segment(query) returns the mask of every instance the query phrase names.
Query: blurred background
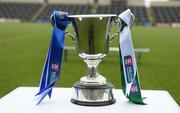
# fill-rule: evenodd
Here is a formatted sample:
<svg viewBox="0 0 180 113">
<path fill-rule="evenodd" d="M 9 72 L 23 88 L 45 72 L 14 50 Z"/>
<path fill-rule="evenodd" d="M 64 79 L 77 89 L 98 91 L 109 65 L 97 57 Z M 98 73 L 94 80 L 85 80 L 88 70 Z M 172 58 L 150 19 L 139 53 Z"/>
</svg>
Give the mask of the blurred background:
<svg viewBox="0 0 180 113">
<path fill-rule="evenodd" d="M 19 86 L 38 86 L 40 79 L 51 36 L 52 28 L 49 21 L 50 16 L 54 10 L 66 11 L 70 14 L 119 14 L 129 8 L 135 14 L 135 23 L 131 30 L 132 30 L 132 34 L 134 46 L 136 49 L 136 57 L 138 64 L 139 73 L 142 89 L 151 90 L 167 90 L 180 106 L 180 27 L 180 0 L 0 0 L 0 98 Z M 75 50 L 66 50 L 63 59 L 61 75 L 61 78 L 56 87 L 70 87 L 83 76 L 86 75 L 87 68 L 85 63 L 83 61 L 77 54 Z M 116 51 L 109 51 L 108 55 L 102 61 L 99 66 L 99 72 L 114 84 L 115 88 L 121 88 L 119 53 Z M 65 45 L 70 47 L 76 45 L 70 38 L 66 37 L 65 41 Z M 116 37 L 109 46 L 113 47 L 118 47 L 118 38 Z M 66 30 L 72 31 L 72 26 L 70 25 Z"/>
</svg>

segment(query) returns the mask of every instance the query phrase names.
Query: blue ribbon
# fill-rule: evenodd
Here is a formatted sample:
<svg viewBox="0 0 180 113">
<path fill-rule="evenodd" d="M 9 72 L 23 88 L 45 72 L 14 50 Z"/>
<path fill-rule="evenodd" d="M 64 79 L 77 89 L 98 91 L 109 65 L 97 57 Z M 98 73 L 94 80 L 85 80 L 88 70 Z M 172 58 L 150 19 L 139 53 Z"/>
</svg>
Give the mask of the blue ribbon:
<svg viewBox="0 0 180 113">
<path fill-rule="evenodd" d="M 51 21 L 53 25 L 53 29 L 52 36 L 48 53 L 44 66 L 43 73 L 42 71 L 42 76 L 40 84 L 40 89 L 36 96 L 39 96 L 38 104 L 43 100 L 46 95 L 48 95 L 50 99 L 51 98 L 52 90 L 55 85 L 59 79 L 60 77 L 60 72 L 62 60 L 62 56 L 64 45 L 65 30 L 69 22 L 68 15 L 69 14 L 65 12 L 55 11 L 54 12 L 51 16 Z"/>
</svg>

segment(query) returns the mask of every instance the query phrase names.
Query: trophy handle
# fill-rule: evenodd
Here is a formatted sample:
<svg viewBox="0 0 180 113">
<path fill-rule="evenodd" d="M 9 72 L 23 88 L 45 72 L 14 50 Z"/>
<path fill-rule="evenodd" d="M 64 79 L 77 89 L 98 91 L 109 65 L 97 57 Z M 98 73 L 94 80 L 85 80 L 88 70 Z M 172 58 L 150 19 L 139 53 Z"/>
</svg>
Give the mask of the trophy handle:
<svg viewBox="0 0 180 113">
<path fill-rule="evenodd" d="M 130 23 L 130 27 L 131 29 L 134 24 L 135 18 L 135 17 L 133 13 L 131 13 L 131 18 Z"/>
<path fill-rule="evenodd" d="M 110 30 L 109 31 L 109 42 L 112 42 L 115 36 L 116 37 L 118 35 L 119 35 L 121 27 L 121 24 L 118 20 L 118 18 L 113 18 L 115 19 L 112 19 L 115 24 L 116 25 L 118 29 L 115 33 L 111 34 L 110 35 Z M 130 27 L 131 29 L 134 24 L 135 17 L 133 13 L 131 13 Z M 110 27 L 111 30 L 112 22 L 111 20 Z"/>
<path fill-rule="evenodd" d="M 67 32 L 65 33 L 65 37 L 67 37 L 68 36 L 72 38 L 73 42 L 76 40 L 75 35 L 73 33 Z"/>
<path fill-rule="evenodd" d="M 115 36 L 116 37 L 120 32 L 121 25 L 120 24 L 122 23 L 119 22 L 117 16 L 116 18 L 112 18 L 111 22 L 110 20 L 109 34 L 108 33 L 109 37 L 109 42 L 112 42 Z M 116 27 L 117 31 L 113 33 L 111 33 L 112 25 L 114 24 Z"/>
</svg>

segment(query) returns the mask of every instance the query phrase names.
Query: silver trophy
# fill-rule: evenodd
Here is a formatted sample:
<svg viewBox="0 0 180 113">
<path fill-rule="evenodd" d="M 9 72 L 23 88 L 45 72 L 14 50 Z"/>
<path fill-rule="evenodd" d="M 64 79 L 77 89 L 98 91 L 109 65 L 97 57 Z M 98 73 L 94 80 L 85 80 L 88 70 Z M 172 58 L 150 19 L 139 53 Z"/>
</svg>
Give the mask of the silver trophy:
<svg viewBox="0 0 180 113">
<path fill-rule="evenodd" d="M 121 24 L 117 21 L 117 15 L 113 14 L 106 14 L 104 15 L 97 14 L 93 15 L 69 15 L 69 19 L 70 19 L 75 31 L 74 34 L 68 32 L 67 35 L 69 35 L 74 38 L 74 39 L 76 43 L 76 49 L 80 57 L 83 58 L 84 62 L 86 62 L 88 67 L 88 71 L 86 75 L 79 80 L 81 81 L 76 82 L 73 87 L 73 96 L 71 100 L 72 103 L 80 105 L 91 106 L 100 106 L 113 104 L 116 101 L 113 95 L 113 91 L 114 87 L 111 83 L 107 81 L 105 77 L 98 73 L 98 68 L 97 70 L 98 65 L 108 52 L 109 48 L 109 43 L 112 39 L 114 37 L 118 34 L 120 30 L 118 29 L 115 33 L 111 35 L 110 30 L 111 32 L 111 26 L 113 25 L 117 25 L 119 29 L 120 28 Z M 133 24 L 133 19 L 132 22 Z"/>
</svg>

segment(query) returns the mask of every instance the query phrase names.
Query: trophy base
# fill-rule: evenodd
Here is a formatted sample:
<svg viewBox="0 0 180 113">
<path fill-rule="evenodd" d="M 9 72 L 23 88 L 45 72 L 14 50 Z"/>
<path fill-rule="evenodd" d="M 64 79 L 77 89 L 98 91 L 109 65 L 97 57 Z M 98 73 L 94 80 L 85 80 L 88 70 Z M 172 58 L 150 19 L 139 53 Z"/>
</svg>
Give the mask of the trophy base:
<svg viewBox="0 0 180 113">
<path fill-rule="evenodd" d="M 73 87 L 73 99 L 72 97 L 71 102 L 78 105 L 87 106 L 101 106 L 110 105 L 116 102 L 115 98 L 114 100 L 113 91 L 112 93 L 113 88 L 114 88 L 112 84 L 107 82 L 105 84 L 101 85 L 99 85 L 91 83 L 88 84 L 88 83 L 85 84 L 81 82 L 77 82 Z"/>
<path fill-rule="evenodd" d="M 76 100 L 72 98 L 71 101 L 73 103 L 78 105 L 87 106 L 104 106 L 114 104 L 116 101 L 117 100 L 113 99 L 109 101 L 95 102 L 85 102 Z"/>
</svg>

